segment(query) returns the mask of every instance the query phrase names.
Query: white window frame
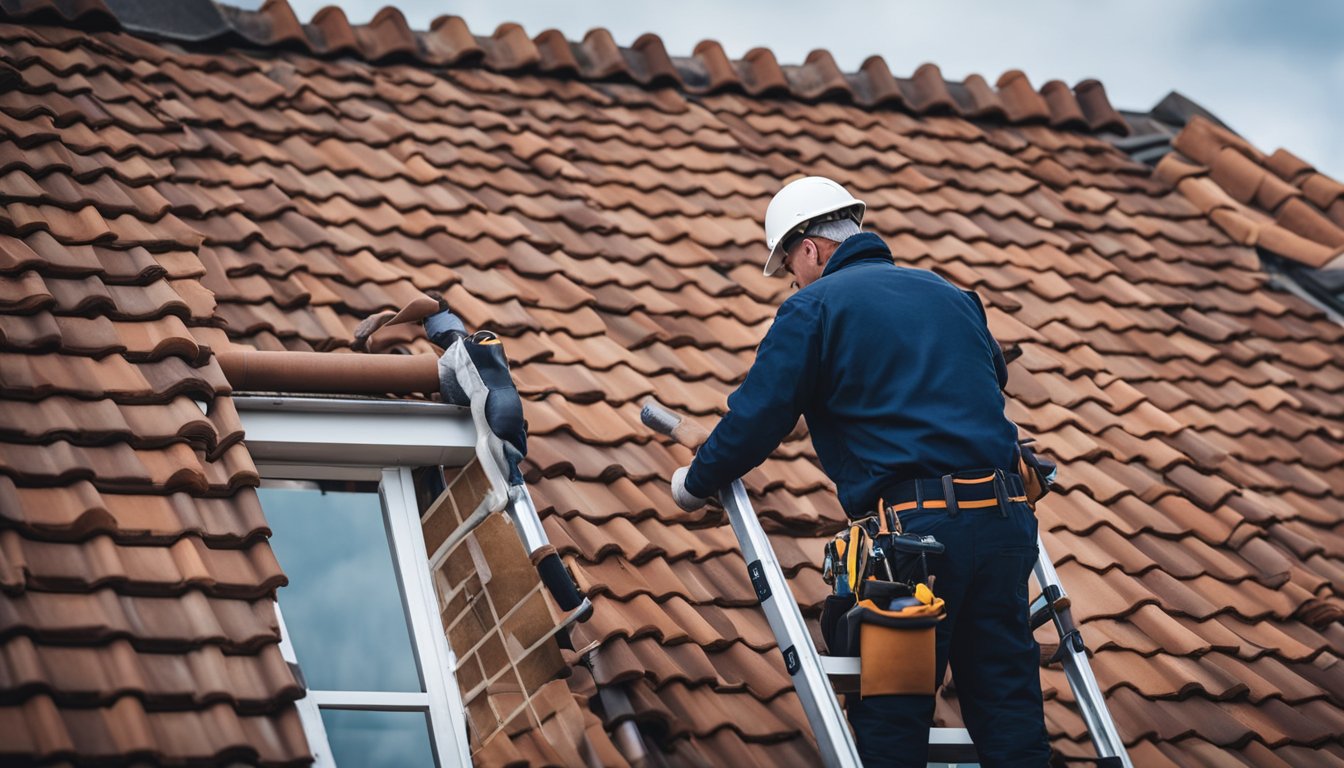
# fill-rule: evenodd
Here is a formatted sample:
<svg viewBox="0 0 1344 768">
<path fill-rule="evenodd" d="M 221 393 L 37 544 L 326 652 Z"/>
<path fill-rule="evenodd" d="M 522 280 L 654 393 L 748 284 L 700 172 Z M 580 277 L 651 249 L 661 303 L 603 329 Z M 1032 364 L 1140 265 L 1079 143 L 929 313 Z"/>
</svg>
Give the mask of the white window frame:
<svg viewBox="0 0 1344 768">
<path fill-rule="evenodd" d="M 425 692 L 326 691 L 310 690 L 296 704 L 318 768 L 336 766 L 319 709 L 343 709 L 427 712 L 432 744 L 439 766 L 471 766 L 464 707 L 455 674 L 457 660 L 442 629 L 439 604 L 430 572 L 411 469 L 422 466 L 466 464 L 475 454 L 476 434 L 468 408 L 427 402 L 247 395 L 235 393 L 233 401 L 245 429 L 245 443 L 263 479 L 377 481 L 417 664 Z M 278 604 L 282 656 L 290 663 L 298 663 Z"/>
</svg>

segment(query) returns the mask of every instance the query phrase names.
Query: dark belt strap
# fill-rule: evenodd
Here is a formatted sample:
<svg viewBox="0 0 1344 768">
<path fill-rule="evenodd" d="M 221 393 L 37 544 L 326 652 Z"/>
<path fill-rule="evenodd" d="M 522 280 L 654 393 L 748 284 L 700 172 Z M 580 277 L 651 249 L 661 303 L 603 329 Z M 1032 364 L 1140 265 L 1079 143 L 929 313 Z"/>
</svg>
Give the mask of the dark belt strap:
<svg viewBox="0 0 1344 768">
<path fill-rule="evenodd" d="M 1021 477 L 1017 473 L 998 469 L 983 469 L 950 473 L 938 478 L 925 478 L 906 481 L 888 488 L 881 496 L 882 504 L 895 514 L 912 509 L 946 509 L 949 515 L 956 516 L 961 510 L 997 507 L 1005 516 L 1007 503 L 1027 501 L 1027 497 Z"/>
</svg>

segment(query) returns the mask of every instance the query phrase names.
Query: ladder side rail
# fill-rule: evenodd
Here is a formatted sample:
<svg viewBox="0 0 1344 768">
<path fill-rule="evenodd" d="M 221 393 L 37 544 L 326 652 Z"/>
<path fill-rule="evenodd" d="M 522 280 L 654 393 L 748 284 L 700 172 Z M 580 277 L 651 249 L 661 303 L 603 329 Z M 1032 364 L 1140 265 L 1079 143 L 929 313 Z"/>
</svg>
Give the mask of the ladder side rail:
<svg viewBox="0 0 1344 768">
<path fill-rule="evenodd" d="M 748 575 L 785 661 L 785 665 L 815 737 L 823 763 L 830 768 L 857 768 L 861 763 L 853 737 L 838 700 L 822 667 L 819 656 L 772 547 L 757 517 L 741 478 L 733 481 L 719 496 L 748 567 Z M 708 431 L 649 398 L 641 408 L 641 421 L 654 430 L 693 450 L 709 437 Z"/>
<path fill-rule="evenodd" d="M 861 765 L 857 748 L 837 696 L 832 689 L 813 641 L 772 547 L 751 504 L 741 479 L 735 481 L 719 496 L 748 565 L 748 574 L 782 653 L 796 691 L 814 733 L 824 764 L 829 767 Z"/>
<path fill-rule="evenodd" d="M 1081 641 L 1076 644 L 1070 638 L 1061 636 L 1061 658 L 1068 681 L 1098 756 L 1119 758 L 1125 768 L 1134 768 L 1108 708 Z M 1038 535 L 1038 560 L 1033 570 L 1038 585 L 1043 591 L 1052 586 L 1058 589 L 1060 596 L 1067 596 L 1043 542 Z M 1070 608 L 1064 607 L 1059 612 L 1066 626 L 1073 627 Z M 1062 628 L 1057 617 L 1056 628 Z"/>
<path fill-rule="evenodd" d="M 526 485 L 518 485 L 510 488 L 509 499 L 506 511 L 512 520 L 518 533 L 527 551 L 531 554 L 550 544 L 538 511 Z"/>
<path fill-rule="evenodd" d="M 511 520 L 543 583 L 558 606 L 569 614 L 564 621 L 565 627 L 576 621 L 587 621 L 591 614 L 591 598 L 582 595 L 550 542 L 534 502 L 526 485 L 521 484 L 510 487 L 505 511 Z"/>
</svg>

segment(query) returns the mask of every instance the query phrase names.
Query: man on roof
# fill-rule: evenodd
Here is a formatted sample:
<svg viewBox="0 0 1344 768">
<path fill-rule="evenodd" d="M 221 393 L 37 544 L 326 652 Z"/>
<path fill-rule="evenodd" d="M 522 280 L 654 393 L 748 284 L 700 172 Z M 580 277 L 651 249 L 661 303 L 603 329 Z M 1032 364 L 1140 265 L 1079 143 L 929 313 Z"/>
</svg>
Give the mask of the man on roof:
<svg viewBox="0 0 1344 768">
<path fill-rule="evenodd" d="M 904 531 L 935 536 L 947 549 L 929 564 L 949 613 L 936 629 L 935 688 L 950 663 L 964 720 L 983 766 L 1044 766 L 1050 753 L 1043 717 L 1038 648 L 1029 625 L 1027 581 L 1037 554 L 1037 522 L 1019 474 L 1017 428 L 1004 414 L 1005 361 L 977 294 L 959 289 L 932 272 L 895 265 L 892 252 L 876 234 L 860 232 L 866 205 L 830 179 L 809 176 L 789 183 L 776 194 L 766 210 L 767 276 L 786 271 L 799 289 L 782 304 L 743 383 L 728 399 L 729 410 L 688 466 L 675 472 L 671 488 L 677 504 L 689 512 L 764 460 L 804 415 L 819 459 L 850 519 L 862 519 L 890 507 Z M 933 694 L 848 696 L 848 716 L 865 766 L 925 766 L 935 700 Z"/>
</svg>

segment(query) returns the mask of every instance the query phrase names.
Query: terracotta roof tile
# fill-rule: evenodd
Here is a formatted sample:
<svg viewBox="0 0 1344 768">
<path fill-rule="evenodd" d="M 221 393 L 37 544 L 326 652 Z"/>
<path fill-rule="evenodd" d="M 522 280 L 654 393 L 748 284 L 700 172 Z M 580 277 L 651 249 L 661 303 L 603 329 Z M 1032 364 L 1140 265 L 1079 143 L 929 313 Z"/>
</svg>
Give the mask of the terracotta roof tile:
<svg viewBox="0 0 1344 768">
<path fill-rule="evenodd" d="M 185 537 L 169 548 L 139 548 L 118 546 L 110 537 L 102 536 L 80 543 L 80 551 L 72 553 L 67 544 L 26 541 L 16 531 L 0 533 L 0 548 L 5 551 L 4 577 L 0 577 L 0 584 L 6 589 L 88 589 L 103 585 L 117 585 L 136 592 L 176 595 L 192 588 L 214 595 L 237 597 L 258 597 L 284 584 L 284 578 L 267 545 L 259 544 L 247 550 L 210 549 L 199 538 Z"/>
<path fill-rule="evenodd" d="M 1192 165 L 1171 157 L 1162 161 L 1171 180 L 1209 168 L 1210 179 L 1186 178 L 1178 182 L 1207 213 L 1219 205 L 1225 206 L 1213 220 L 1239 242 L 1259 245 L 1280 256 L 1320 268 L 1338 256 L 1344 245 L 1344 230 L 1326 212 L 1339 196 L 1340 185 L 1284 151 L 1267 157 L 1236 135 L 1197 116 L 1173 140 L 1173 146 L 1200 165 Z M 1227 193 L 1220 203 L 1219 193 Z"/>
<path fill-rule="evenodd" d="M 1191 121 L 1154 173 L 1094 134 L 1127 130 L 1096 81 L 1034 89 L 1021 72 L 949 83 L 932 64 L 900 78 L 875 57 L 848 75 L 823 51 L 794 68 L 761 48 L 734 62 L 712 41 L 676 58 L 652 35 L 622 49 L 600 28 L 578 43 L 508 25 L 479 38 L 452 16 L 419 33 L 392 9 L 359 27 L 331 8 L 302 26 L 283 0 L 270 0 L 259 13 L 223 8 L 216 44 L 162 44 L 115 31 L 78 31 L 36 23 L 124 24 L 101 4 L 35 3 L 3 13 L 35 23 L 0 26 L 7 92 L 0 102 L 0 391 L 12 405 L 0 412 L 0 623 L 0 727 L 29 739 L 6 753 L 49 758 L 299 761 L 308 751 L 289 702 L 300 692 L 276 659 L 274 619 L 265 596 L 279 583 L 230 391 L 212 353 L 230 345 L 329 351 L 350 344 L 359 319 L 439 289 L 470 324 L 505 334 L 533 435 L 526 471 L 551 538 L 596 602 L 575 640 L 603 642 L 591 677 L 579 669 L 561 693 L 608 685 L 628 694 L 632 708 L 579 726 L 519 721 L 481 753 L 491 760 L 557 760 L 556 737 L 633 719 L 671 762 L 789 764 L 816 762 L 805 724 L 719 512 L 680 512 L 668 501 L 665 477 L 690 455 L 651 437 L 637 424 L 638 401 L 650 394 L 701 417 L 721 413 L 788 285 L 760 276 L 758 218 L 778 178 L 796 172 L 833 174 L 870 201 L 869 222 L 899 257 L 980 292 L 995 336 L 1024 352 L 1011 368 L 1007 413 L 1062 463 L 1060 493 L 1043 503 L 1040 520 L 1136 764 L 1339 762 L 1319 747 L 1338 734 L 1339 581 L 1344 571 L 1340 331 L 1308 304 L 1269 285 L 1253 246 L 1320 266 L 1337 257 L 1344 200 L 1339 186 L 1284 151 L 1267 156 L 1211 122 Z M 820 539 L 842 522 L 802 431 L 746 481 L 809 618 L 824 591 L 815 571 Z M 1047 668 L 1047 719 L 1059 752 L 1088 751 L 1066 682 Z M 431 351 L 414 326 L 395 326 L 373 338 L 375 351 Z"/>
</svg>

